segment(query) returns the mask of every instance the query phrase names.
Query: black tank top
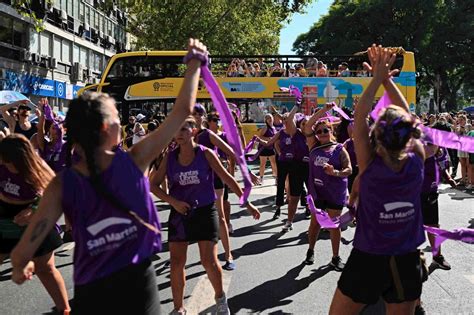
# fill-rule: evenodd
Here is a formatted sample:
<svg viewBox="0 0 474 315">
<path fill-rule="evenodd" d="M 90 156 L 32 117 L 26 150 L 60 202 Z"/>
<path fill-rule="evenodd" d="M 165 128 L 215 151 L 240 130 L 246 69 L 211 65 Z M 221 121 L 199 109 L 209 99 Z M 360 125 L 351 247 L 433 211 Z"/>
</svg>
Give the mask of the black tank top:
<svg viewBox="0 0 474 315">
<path fill-rule="evenodd" d="M 27 130 L 25 130 L 20 127 L 20 124 L 17 120 L 15 127 L 14 133 L 21 134 L 23 134 L 27 139 L 31 139 L 32 136 L 36 133 L 37 133 L 37 126 L 35 123 L 31 123 L 31 128 Z"/>
</svg>

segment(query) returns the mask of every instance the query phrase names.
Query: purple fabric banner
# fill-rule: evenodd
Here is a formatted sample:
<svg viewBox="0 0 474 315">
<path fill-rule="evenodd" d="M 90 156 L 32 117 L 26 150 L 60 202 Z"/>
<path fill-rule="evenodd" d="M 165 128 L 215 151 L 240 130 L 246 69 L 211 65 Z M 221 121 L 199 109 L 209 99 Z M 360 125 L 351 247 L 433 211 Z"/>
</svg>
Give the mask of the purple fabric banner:
<svg viewBox="0 0 474 315">
<path fill-rule="evenodd" d="M 302 94 L 300 90 L 296 86 L 292 85 L 291 84 L 288 88 L 282 87 L 281 86 L 280 90 L 285 92 L 289 92 L 290 95 L 295 96 L 297 105 L 299 106 L 301 104 L 302 100 Z"/>
<path fill-rule="evenodd" d="M 234 151 L 236 159 L 236 162 L 239 166 L 243 177 L 244 185 L 243 193 L 240 199 L 241 206 L 242 205 L 246 204 L 251 191 L 252 184 L 251 182 L 240 139 L 234 119 L 224 96 L 212 74 L 206 64 L 204 62 L 201 67 L 201 75 L 215 107 L 220 115 L 223 127 L 226 132 L 228 141 Z"/>
<path fill-rule="evenodd" d="M 449 132 L 445 131 L 422 126 L 423 136 L 422 140 L 425 142 L 431 143 L 442 147 L 449 148 L 471 153 L 474 153 L 474 137 L 466 136 L 461 136 L 453 132 Z"/>
<path fill-rule="evenodd" d="M 378 119 L 381 110 L 387 107 L 391 104 L 391 101 L 386 91 L 385 91 L 382 97 L 380 98 L 372 112 L 371 111 L 370 115 L 374 121 Z"/>
<path fill-rule="evenodd" d="M 264 148 L 264 146 L 261 146 L 256 153 L 251 156 L 247 157 L 247 161 L 251 161 L 250 162 L 254 161 L 259 157 L 261 153 Z"/>
<path fill-rule="evenodd" d="M 424 227 L 426 231 L 436 236 L 435 237 L 434 247 L 432 250 L 433 254 L 436 255 L 438 254 L 440 245 L 446 240 L 450 239 L 451 240 L 455 240 L 460 241 L 471 244 L 474 244 L 474 229 L 464 228 L 456 229 L 452 231 L 448 231 L 443 229 L 427 226 L 425 225 Z"/>
<path fill-rule="evenodd" d="M 257 141 L 257 137 L 255 136 L 254 135 L 247 145 L 244 150 L 244 154 L 246 154 L 252 150 L 256 141 Z"/>
<path fill-rule="evenodd" d="M 336 228 L 340 228 L 340 226 L 345 226 L 352 221 L 352 216 L 348 210 L 344 215 L 334 218 L 329 217 L 327 213 L 315 207 L 312 196 L 309 193 L 306 198 L 311 212 L 315 215 L 316 219 L 322 228 L 328 228 L 326 229 Z"/>
<path fill-rule="evenodd" d="M 336 105 L 334 105 L 333 108 L 341 117 L 347 120 L 350 120 L 350 118 L 341 108 Z"/>
</svg>

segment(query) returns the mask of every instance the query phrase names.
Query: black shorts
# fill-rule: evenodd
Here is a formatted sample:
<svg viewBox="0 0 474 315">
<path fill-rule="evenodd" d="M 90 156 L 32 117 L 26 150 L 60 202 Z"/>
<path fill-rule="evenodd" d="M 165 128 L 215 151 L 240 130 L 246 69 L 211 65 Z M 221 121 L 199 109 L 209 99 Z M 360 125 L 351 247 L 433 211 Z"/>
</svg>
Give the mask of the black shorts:
<svg viewBox="0 0 474 315">
<path fill-rule="evenodd" d="M 190 210 L 186 216 L 179 213 L 173 208 L 171 208 L 168 225 L 168 238 L 169 242 L 190 242 L 190 243 L 198 241 L 213 241 L 217 243 L 218 239 L 219 231 L 218 215 L 213 203 L 206 206 Z"/>
<path fill-rule="evenodd" d="M 330 202 L 326 200 L 316 199 L 314 202 L 316 208 L 323 210 L 329 210 L 327 209 L 336 210 L 342 210 L 344 207 L 344 205 L 338 205 L 334 203 Z"/>
<path fill-rule="evenodd" d="M 7 226 L 0 223 L 0 250 L 0 254 L 9 254 L 13 250 L 20 240 L 25 228 L 19 228 L 19 233 L 11 229 L 5 229 L 2 231 L 3 228 L 1 226 Z M 51 252 L 60 247 L 63 243 L 59 233 L 54 227 L 47 235 L 45 239 L 41 244 L 35 253 L 33 257 L 40 257 L 45 255 Z M 10 224 L 13 226 L 16 224 L 12 223 Z"/>
<path fill-rule="evenodd" d="M 294 197 L 300 197 L 304 189 L 304 184 L 307 180 L 308 174 L 308 163 L 300 161 L 290 161 L 289 173 L 288 178 L 289 176 L 290 195 Z"/>
<path fill-rule="evenodd" d="M 439 225 L 439 215 L 438 198 L 439 194 L 436 192 L 432 192 L 430 193 L 421 193 L 421 204 L 423 219 L 423 224 L 428 225 Z"/>
<path fill-rule="evenodd" d="M 144 261 L 136 265 L 130 265 L 106 277 L 84 285 L 76 285 L 74 289 L 74 300 L 72 306 L 72 314 L 84 315 L 91 314 L 144 314 L 149 315 L 161 313 L 159 297 L 155 271 L 149 258 Z"/>
<path fill-rule="evenodd" d="M 214 188 L 215 190 L 220 189 L 224 189 L 224 193 L 223 198 L 224 201 L 228 200 L 228 186 L 224 184 L 222 180 L 215 174 L 214 175 Z"/>
<path fill-rule="evenodd" d="M 271 156 L 274 156 L 275 154 L 275 153 L 274 149 L 266 148 L 264 148 L 260 153 L 259 157 L 260 156 L 265 157 Z"/>
<path fill-rule="evenodd" d="M 353 248 L 344 269 L 338 282 L 338 287 L 341 292 L 352 299 L 355 303 L 370 304 L 375 304 L 381 296 L 388 303 L 398 303 L 417 300 L 421 296 L 422 288 L 422 270 L 419 251 L 415 251 L 407 254 L 394 256 L 386 255 L 376 255 L 363 252 Z"/>
</svg>

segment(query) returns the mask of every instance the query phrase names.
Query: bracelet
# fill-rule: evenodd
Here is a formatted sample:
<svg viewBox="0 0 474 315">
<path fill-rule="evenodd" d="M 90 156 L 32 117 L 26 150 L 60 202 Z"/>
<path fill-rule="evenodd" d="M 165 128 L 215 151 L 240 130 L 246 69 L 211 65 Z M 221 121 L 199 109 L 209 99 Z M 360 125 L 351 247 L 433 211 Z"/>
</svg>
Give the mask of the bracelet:
<svg viewBox="0 0 474 315">
<path fill-rule="evenodd" d="M 203 53 L 198 51 L 195 49 L 191 49 L 191 51 L 189 51 L 183 59 L 183 63 L 187 64 L 190 60 L 195 59 L 201 61 L 201 65 L 204 66 L 208 64 L 209 57 L 208 56 L 208 52 Z"/>
<path fill-rule="evenodd" d="M 340 177 L 340 171 L 338 170 L 334 170 L 334 176 L 336 177 Z"/>
</svg>

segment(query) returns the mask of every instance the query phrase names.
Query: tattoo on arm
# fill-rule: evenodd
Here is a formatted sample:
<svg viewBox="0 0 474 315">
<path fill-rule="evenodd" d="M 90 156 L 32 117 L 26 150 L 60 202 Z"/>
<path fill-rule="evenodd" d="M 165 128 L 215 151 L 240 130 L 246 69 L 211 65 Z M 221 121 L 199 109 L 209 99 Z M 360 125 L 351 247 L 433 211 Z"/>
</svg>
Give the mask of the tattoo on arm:
<svg viewBox="0 0 474 315">
<path fill-rule="evenodd" d="M 352 169 L 348 153 L 343 151 L 342 151 L 340 156 L 341 158 L 341 163 L 343 168 L 340 172 L 339 174 L 344 177 L 349 176 L 352 174 Z"/>
<path fill-rule="evenodd" d="M 37 240 L 44 232 L 47 226 L 48 222 L 49 221 L 45 218 L 44 218 L 37 223 L 34 228 L 30 239 L 30 242 L 33 242 Z"/>
</svg>

